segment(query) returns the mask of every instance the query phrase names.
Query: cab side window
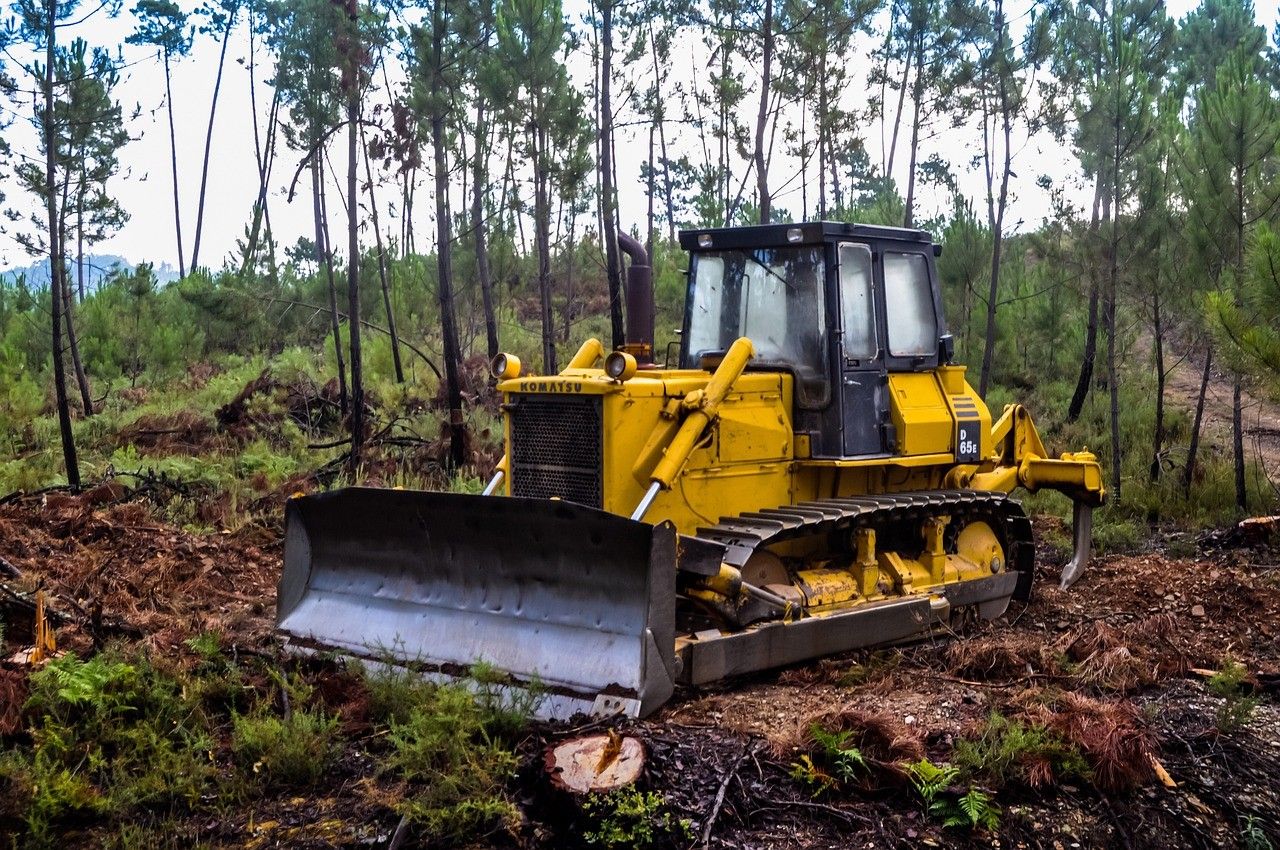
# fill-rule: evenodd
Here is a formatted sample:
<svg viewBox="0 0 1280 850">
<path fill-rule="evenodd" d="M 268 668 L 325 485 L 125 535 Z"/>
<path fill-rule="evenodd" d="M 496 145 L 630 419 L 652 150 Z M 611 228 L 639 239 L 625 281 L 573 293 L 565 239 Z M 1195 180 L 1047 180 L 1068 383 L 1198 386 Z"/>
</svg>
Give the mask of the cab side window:
<svg viewBox="0 0 1280 850">
<path fill-rule="evenodd" d="M 875 328 L 875 312 L 873 294 L 871 255 L 869 248 L 864 245 L 846 243 L 839 246 L 839 259 L 841 299 L 843 322 L 843 356 L 847 359 L 865 360 L 874 358 L 878 352 Z"/>
<path fill-rule="evenodd" d="M 892 356 L 929 356 L 937 350 L 938 338 L 937 323 L 925 256 L 921 254 L 885 252 L 884 257 L 884 275 L 889 351 Z"/>
</svg>

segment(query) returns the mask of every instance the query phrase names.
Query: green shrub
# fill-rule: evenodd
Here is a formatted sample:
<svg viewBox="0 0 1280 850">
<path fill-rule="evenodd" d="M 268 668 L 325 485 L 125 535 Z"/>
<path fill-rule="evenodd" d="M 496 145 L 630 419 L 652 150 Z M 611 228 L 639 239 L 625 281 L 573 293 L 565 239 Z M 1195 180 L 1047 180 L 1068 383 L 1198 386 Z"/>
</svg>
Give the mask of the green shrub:
<svg viewBox="0 0 1280 850">
<path fill-rule="evenodd" d="M 1215 715 L 1217 730 L 1225 735 L 1237 731 L 1249 722 L 1259 702 L 1258 698 L 1245 694 L 1244 685 L 1248 672 L 1244 666 L 1230 659 L 1225 659 L 1220 669 L 1208 681 L 1208 688 L 1223 700 Z"/>
<path fill-rule="evenodd" d="M 405 700 L 395 705 L 396 711 L 407 709 L 407 716 L 400 720 L 391 712 L 387 740 L 390 750 L 382 767 L 386 773 L 405 781 L 409 788 L 396 808 L 416 824 L 426 837 L 436 840 L 457 840 L 512 826 L 519 818 L 505 788 L 518 764 L 516 757 L 486 729 L 487 713 L 471 692 L 461 685 L 427 685 L 397 692 L 412 694 L 412 702 Z"/>
<path fill-rule="evenodd" d="M 68 817 L 101 814 L 119 815 L 139 807 L 194 804 L 206 790 L 213 773 L 208 722 L 199 705 L 184 693 L 182 680 L 153 666 L 143 655 L 128 661 L 115 652 L 106 652 L 84 661 L 68 653 L 30 676 L 31 695 L 24 709 L 30 718 L 31 750 L 12 750 L 0 765 L 0 774 L 23 796 L 28 837 L 37 844 L 52 824 Z"/>
<path fill-rule="evenodd" d="M 666 806 L 664 796 L 657 792 L 643 792 L 631 786 L 608 794 L 589 797 L 582 808 L 592 824 L 582 833 L 587 843 L 614 850 L 646 850 L 673 838 L 683 843 L 693 838 L 692 828 L 687 820 L 677 818 Z"/>
<path fill-rule="evenodd" d="M 313 785 L 325 774 L 335 758 L 338 750 L 336 735 L 339 724 L 338 716 L 328 716 L 321 710 L 295 709 L 285 718 L 278 717 L 263 703 L 248 715 L 232 713 L 232 749 L 241 767 L 272 785 Z"/>
</svg>

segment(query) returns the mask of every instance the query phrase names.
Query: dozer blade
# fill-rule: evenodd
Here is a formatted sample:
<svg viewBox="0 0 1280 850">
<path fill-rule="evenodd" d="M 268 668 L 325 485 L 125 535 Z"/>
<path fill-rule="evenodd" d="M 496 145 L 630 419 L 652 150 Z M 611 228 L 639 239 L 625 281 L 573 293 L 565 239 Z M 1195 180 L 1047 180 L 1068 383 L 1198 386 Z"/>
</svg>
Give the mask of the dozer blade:
<svg viewBox="0 0 1280 850">
<path fill-rule="evenodd" d="M 401 663 L 428 673 L 462 676 L 481 661 L 510 676 L 515 686 L 537 683 L 544 695 L 538 714 L 563 719 L 579 712 L 647 715 L 668 699 L 674 688 L 675 532 L 669 525 L 654 526 L 562 501 L 363 488 L 351 488 L 291 500 L 287 507 L 284 570 L 279 584 L 277 626 L 292 645 L 304 650 L 329 649 L 383 663 Z"/>
</svg>

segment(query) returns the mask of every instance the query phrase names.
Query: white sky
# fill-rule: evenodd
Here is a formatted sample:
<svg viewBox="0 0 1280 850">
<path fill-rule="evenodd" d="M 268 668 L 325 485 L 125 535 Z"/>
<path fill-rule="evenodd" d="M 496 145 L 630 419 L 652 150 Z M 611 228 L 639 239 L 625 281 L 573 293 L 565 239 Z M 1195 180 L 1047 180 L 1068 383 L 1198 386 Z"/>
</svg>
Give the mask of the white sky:
<svg viewBox="0 0 1280 850">
<path fill-rule="evenodd" d="M 123 44 L 135 23 L 127 10 L 114 20 L 100 16 L 61 37 L 83 36 L 91 45 L 120 46 L 128 64 L 117 92 L 127 111 L 136 105 L 142 112 L 128 127 L 135 137 L 122 152 L 122 169 L 110 188 L 133 217 L 121 231 L 94 248 L 94 252 L 120 254 L 133 261 L 177 264 L 169 167 L 169 149 L 162 68 L 146 49 Z M 213 141 L 200 264 L 218 266 L 233 252 L 247 222 L 257 188 L 249 91 L 248 40 L 242 25 L 229 48 Z M 194 234 L 201 161 L 219 47 L 212 37 L 200 37 L 191 56 L 174 67 L 173 83 L 184 235 L 189 262 Z M 1035 226 L 1048 211 L 1048 198 L 1035 184 L 1036 177 L 1045 173 L 1059 183 L 1073 180 L 1078 172 L 1071 153 L 1047 138 L 1035 138 L 1018 150 L 1009 223 Z M 620 180 L 620 213 L 625 226 L 642 226 L 647 203 L 639 166 L 647 156 L 647 128 L 619 131 L 617 168 Z M 282 247 L 311 232 L 310 201 L 305 190 L 289 205 L 283 197 L 300 156 L 281 144 L 272 186 L 271 211 L 277 238 Z M 948 131 L 922 144 L 920 160 L 938 152 L 959 173 L 962 191 L 976 200 L 981 198 L 982 175 L 967 168 L 970 158 L 981 149 L 976 127 Z M 18 153 L 35 155 L 29 98 L 13 112 L 13 104 L 3 104 L 0 114 L 16 120 L 3 133 Z M 674 48 L 672 79 L 688 79 L 690 68 L 707 64 L 700 39 L 682 38 Z M 428 251 L 433 239 L 429 175 L 422 174 L 415 219 L 418 245 Z M 9 236 L 0 235 L 0 268 L 25 265 L 32 261 Z M 31 204 L 8 175 L 1 175 L 6 206 L 29 209 Z M 1277 17 L 1278 0 L 1257 0 L 1257 18 L 1270 34 Z M 923 218 L 950 204 L 946 197 L 926 189 L 917 216 Z M 683 149 L 692 153 L 696 134 L 679 128 L 668 135 L 674 157 Z M 591 70 L 586 46 L 568 63 L 575 80 L 589 81 Z M 263 126 L 271 92 L 264 82 L 271 69 L 258 65 L 258 105 Z M 866 41 L 850 62 L 855 76 L 864 80 L 872 62 Z M 880 127 L 878 122 L 862 130 L 873 162 L 880 160 Z M 779 156 L 770 174 L 775 187 L 790 178 L 796 165 Z M 800 215 L 799 181 L 792 182 L 792 191 L 774 202 Z M 862 108 L 868 93 L 861 83 L 849 86 L 847 107 Z M 1176 20 L 1195 7 L 1193 0 L 1170 0 L 1168 10 Z M 894 176 L 905 188 L 906 156 L 899 154 Z M 754 121 L 755 98 L 745 98 L 743 120 Z M 337 221 L 342 204 L 331 191 L 330 213 Z M 345 158 L 334 152 L 332 161 L 345 174 Z M 399 229 L 384 213 L 383 229 Z M 570 10 L 582 8 L 584 0 L 565 4 Z M 6 62 L 11 73 L 17 71 L 14 55 Z M 810 186 L 811 215 L 817 191 Z M 269 58 L 259 46 L 258 61 Z M 679 114 L 674 103 L 669 114 Z"/>
</svg>

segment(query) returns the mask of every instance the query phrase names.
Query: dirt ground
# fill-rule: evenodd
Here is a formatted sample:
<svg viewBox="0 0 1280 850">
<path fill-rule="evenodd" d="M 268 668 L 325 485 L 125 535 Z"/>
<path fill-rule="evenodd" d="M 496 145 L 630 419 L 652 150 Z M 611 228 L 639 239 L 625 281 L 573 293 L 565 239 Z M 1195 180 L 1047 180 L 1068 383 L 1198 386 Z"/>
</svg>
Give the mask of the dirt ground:
<svg viewBox="0 0 1280 850">
<path fill-rule="evenodd" d="M 1146 554 L 1099 558 L 1070 592 L 1055 589 L 1060 553 L 1045 553 L 1035 597 L 999 620 L 904 647 L 823 660 L 707 688 L 682 690 L 656 717 L 623 725 L 643 740 L 649 752 L 647 787 L 663 792 L 672 811 L 689 821 L 693 845 L 732 848 L 942 846 L 1048 847 L 1262 847 L 1280 844 L 1280 716 L 1273 693 L 1280 676 L 1280 552 L 1242 545 L 1234 534 L 1206 537 L 1195 559 L 1168 558 L 1156 540 Z M 183 639 L 215 629 L 240 651 L 268 653 L 281 551 L 278 542 L 227 535 L 193 535 L 156 522 L 145 506 L 101 489 L 76 497 L 53 493 L 0 504 L 0 601 L 14 641 L 36 586 L 45 588 L 61 646 L 83 650 L 117 637 L 169 654 L 184 653 Z M 1094 769 L 1094 783 L 1006 784 L 995 797 L 1003 813 L 998 831 L 975 835 L 944 828 L 926 815 L 895 763 L 924 756 L 942 762 L 958 738 L 973 734 L 993 712 L 1045 724 L 1080 742 Z M 318 793 L 257 801 L 206 836 L 220 846 L 358 846 L 387 841 L 394 824 L 367 799 L 358 758 Z M 857 730 L 876 769 L 857 789 L 816 795 L 789 777 L 812 721 L 826 718 Z M 563 727 L 537 727 L 523 748 L 528 764 L 519 796 L 528 824 L 514 843 L 526 846 L 565 846 L 565 829 L 539 791 L 535 765 L 544 746 L 568 733 Z M 1206 674 L 1230 658 L 1244 664 L 1262 703 L 1244 728 L 1222 735 L 1214 722 L 1221 700 L 1206 687 Z"/>
</svg>

